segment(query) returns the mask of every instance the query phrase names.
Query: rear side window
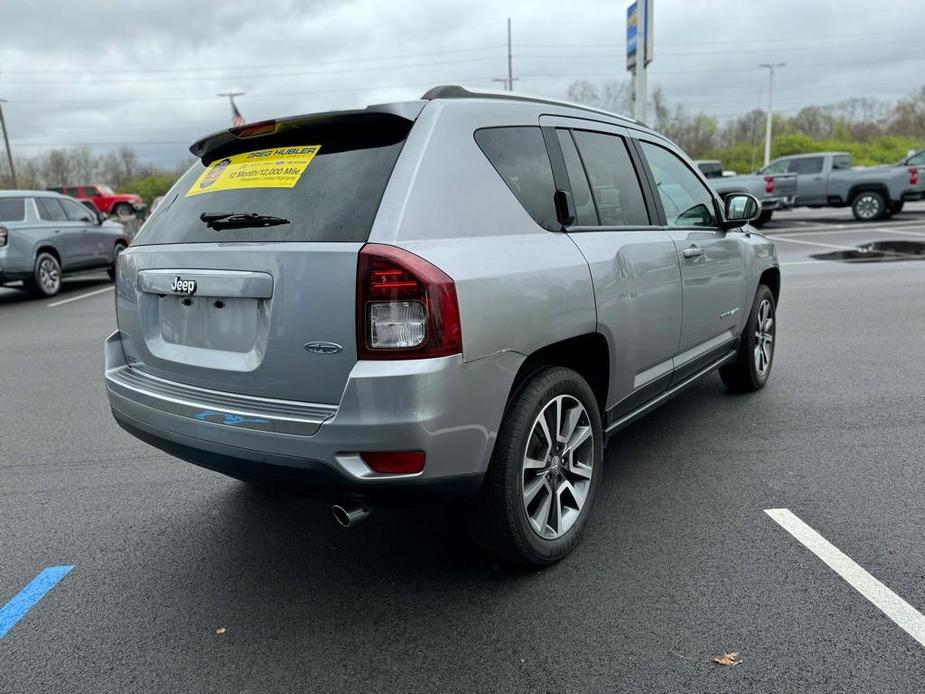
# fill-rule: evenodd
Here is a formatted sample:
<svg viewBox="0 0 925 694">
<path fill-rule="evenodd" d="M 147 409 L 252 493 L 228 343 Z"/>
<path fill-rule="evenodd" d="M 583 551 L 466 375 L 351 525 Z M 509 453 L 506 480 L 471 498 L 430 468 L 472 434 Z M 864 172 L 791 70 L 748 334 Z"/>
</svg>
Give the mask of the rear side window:
<svg viewBox="0 0 925 694">
<path fill-rule="evenodd" d="M 920 166 L 925 164 L 925 152 L 920 152 L 909 159 L 907 163 L 910 165 Z"/>
<path fill-rule="evenodd" d="M 23 221 L 25 218 L 25 202 L 24 198 L 0 198 L 0 222 L 8 222 Z"/>
<path fill-rule="evenodd" d="M 576 219 L 575 224 L 581 226 L 598 226 L 599 222 L 595 205 L 584 168 L 571 134 L 568 130 L 558 130 L 557 134 L 564 158 L 571 191 L 576 212 Z"/>
<path fill-rule="evenodd" d="M 699 162 L 697 165 L 701 172 L 707 178 L 722 178 L 722 168 L 721 164 L 713 162 Z"/>
<path fill-rule="evenodd" d="M 475 141 L 524 208 L 539 225 L 551 230 L 559 230 L 554 202 L 555 186 L 549 157 L 540 127 L 503 127 L 482 129 L 475 132 Z"/>
<path fill-rule="evenodd" d="M 790 160 L 789 172 L 799 174 L 810 174 L 821 173 L 823 169 L 824 161 L 823 157 L 808 157 Z"/>
<path fill-rule="evenodd" d="M 368 238 L 382 196 L 411 125 L 410 121 L 394 117 L 378 121 L 329 121 L 322 125 L 299 125 L 274 138 L 259 138 L 259 144 L 238 143 L 235 151 L 223 150 L 208 174 L 200 180 L 206 170 L 206 165 L 198 161 L 184 174 L 133 241 L 133 245 L 238 241 L 283 242 L 365 242 Z M 199 217 L 204 213 L 255 214 L 286 219 L 288 223 L 262 227 L 210 229 Z M 286 152 L 317 149 L 291 187 L 261 187 L 277 170 L 291 168 Z M 266 166 L 255 180 L 251 175 L 245 183 L 220 183 L 224 168 L 229 175 L 238 173 L 232 165 L 223 163 L 254 152 Z"/>
<path fill-rule="evenodd" d="M 780 160 L 772 163 L 760 170 L 760 173 L 765 174 L 780 174 L 787 173 L 790 165 L 790 160 Z"/>
<path fill-rule="evenodd" d="M 36 198 L 35 201 L 38 208 L 40 219 L 47 221 L 66 221 L 67 219 L 65 212 L 57 198 L 53 198 L 43 197 L 41 198 Z"/>
<path fill-rule="evenodd" d="M 573 134 L 586 169 L 602 226 L 649 226 L 649 219 L 639 181 L 623 139 L 619 136 L 593 132 L 575 130 Z"/>
</svg>

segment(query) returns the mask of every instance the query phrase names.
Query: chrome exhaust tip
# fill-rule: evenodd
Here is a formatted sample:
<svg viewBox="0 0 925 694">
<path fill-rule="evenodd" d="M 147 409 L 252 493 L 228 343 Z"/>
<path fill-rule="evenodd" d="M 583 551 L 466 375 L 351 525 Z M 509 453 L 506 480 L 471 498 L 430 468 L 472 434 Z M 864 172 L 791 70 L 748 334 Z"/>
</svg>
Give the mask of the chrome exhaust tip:
<svg viewBox="0 0 925 694">
<path fill-rule="evenodd" d="M 332 507 L 333 516 L 337 523 L 346 528 L 352 527 L 358 524 L 364 520 L 371 514 L 371 510 L 359 505 L 351 505 L 343 506 L 335 504 Z"/>
</svg>

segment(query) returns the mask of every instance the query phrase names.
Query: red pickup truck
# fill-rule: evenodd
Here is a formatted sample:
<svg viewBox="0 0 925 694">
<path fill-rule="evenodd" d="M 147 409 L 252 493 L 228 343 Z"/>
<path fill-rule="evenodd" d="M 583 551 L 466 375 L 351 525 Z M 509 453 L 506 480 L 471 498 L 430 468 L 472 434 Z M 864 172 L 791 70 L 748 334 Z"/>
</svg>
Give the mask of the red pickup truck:
<svg viewBox="0 0 925 694">
<path fill-rule="evenodd" d="M 101 212 L 118 216 L 130 216 L 140 212 L 144 209 L 143 200 L 136 194 L 117 194 L 107 185 L 82 185 L 80 186 L 69 186 L 49 187 L 48 190 L 68 195 L 82 202 L 89 201 Z"/>
</svg>

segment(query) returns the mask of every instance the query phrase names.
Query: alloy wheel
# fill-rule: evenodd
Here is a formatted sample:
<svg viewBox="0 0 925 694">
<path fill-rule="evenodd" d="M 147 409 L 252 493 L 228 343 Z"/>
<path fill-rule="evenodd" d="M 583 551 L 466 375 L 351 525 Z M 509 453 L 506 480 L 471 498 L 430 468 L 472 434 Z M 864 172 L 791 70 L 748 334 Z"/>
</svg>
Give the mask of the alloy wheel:
<svg viewBox="0 0 925 694">
<path fill-rule="evenodd" d="M 870 195 L 864 195 L 857 201 L 857 209 L 858 215 L 864 219 L 875 219 L 880 213 L 880 203 L 878 199 Z"/>
<path fill-rule="evenodd" d="M 39 264 L 39 281 L 44 292 L 48 294 L 52 294 L 56 292 L 60 285 L 60 271 L 57 265 L 53 259 L 49 257 L 44 257 Z"/>
<path fill-rule="evenodd" d="M 573 526 L 580 516 L 590 489 L 593 472 L 594 448 L 591 420 L 586 409 L 578 399 L 569 395 L 558 395 L 543 407 L 533 423 L 528 440 L 522 468 L 522 500 L 531 528 L 542 538 L 552 540 L 561 537 Z"/>
<path fill-rule="evenodd" d="M 769 371 L 772 357 L 775 327 L 774 323 L 773 308 L 770 299 L 764 299 L 759 306 L 756 325 L 754 355 L 756 369 L 759 376 L 764 377 Z"/>
</svg>

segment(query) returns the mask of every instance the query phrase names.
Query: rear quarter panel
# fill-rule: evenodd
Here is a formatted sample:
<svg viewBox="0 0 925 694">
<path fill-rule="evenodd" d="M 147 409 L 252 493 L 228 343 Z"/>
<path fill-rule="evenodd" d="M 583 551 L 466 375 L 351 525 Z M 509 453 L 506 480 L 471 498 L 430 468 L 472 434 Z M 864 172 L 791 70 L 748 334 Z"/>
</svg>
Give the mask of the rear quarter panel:
<svg viewBox="0 0 925 694">
<path fill-rule="evenodd" d="M 387 189 L 369 241 L 401 246 L 437 265 L 455 280 L 461 313 L 464 360 L 471 361 L 509 350 L 525 356 L 548 344 L 596 330 L 596 313 L 588 263 L 565 233 L 544 230 L 527 213 L 473 139 L 473 132 L 481 127 L 539 125 L 535 107 L 512 103 L 510 107 L 485 109 L 477 99 L 470 104 L 454 104 L 450 109 L 438 100 L 427 105 L 412 130 Z"/>
</svg>

